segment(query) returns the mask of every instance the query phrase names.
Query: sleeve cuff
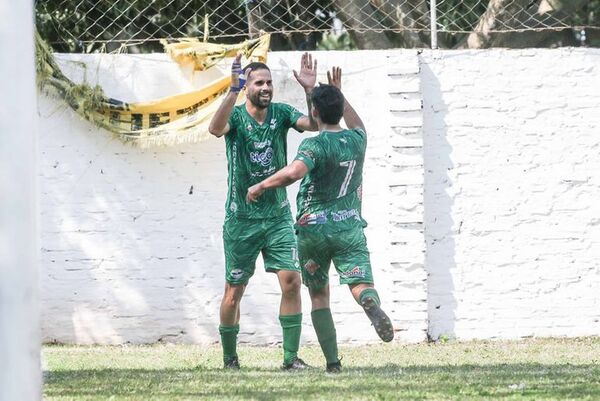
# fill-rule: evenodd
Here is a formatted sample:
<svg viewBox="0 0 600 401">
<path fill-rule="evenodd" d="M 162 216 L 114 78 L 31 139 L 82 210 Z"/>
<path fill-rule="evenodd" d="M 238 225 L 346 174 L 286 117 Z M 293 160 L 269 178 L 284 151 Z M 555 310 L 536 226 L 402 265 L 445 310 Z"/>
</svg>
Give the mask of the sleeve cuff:
<svg viewBox="0 0 600 401">
<path fill-rule="evenodd" d="M 304 130 L 297 127 L 297 121 L 304 115 L 299 115 L 292 119 L 292 123 L 291 126 L 296 130 L 301 133 L 305 131 Z"/>
<path fill-rule="evenodd" d="M 313 169 L 315 165 L 313 160 L 303 155 L 300 154 L 296 156 L 295 160 L 298 160 L 304 163 L 307 167 L 309 171 Z"/>
</svg>

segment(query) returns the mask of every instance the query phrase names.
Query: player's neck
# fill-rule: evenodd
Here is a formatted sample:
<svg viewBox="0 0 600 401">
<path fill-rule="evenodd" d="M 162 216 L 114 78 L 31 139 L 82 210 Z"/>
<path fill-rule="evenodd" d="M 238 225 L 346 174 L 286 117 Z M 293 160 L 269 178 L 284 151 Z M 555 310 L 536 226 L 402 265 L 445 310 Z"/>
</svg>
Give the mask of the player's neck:
<svg viewBox="0 0 600 401">
<path fill-rule="evenodd" d="M 252 116 L 260 125 L 264 122 L 267 117 L 268 109 L 268 107 L 265 108 L 261 108 L 257 107 L 252 103 L 248 101 L 245 104 L 246 110 L 250 116 Z"/>
<path fill-rule="evenodd" d="M 343 129 L 339 124 L 327 124 L 319 122 L 319 131 L 335 132 L 339 132 L 344 130 Z"/>
</svg>

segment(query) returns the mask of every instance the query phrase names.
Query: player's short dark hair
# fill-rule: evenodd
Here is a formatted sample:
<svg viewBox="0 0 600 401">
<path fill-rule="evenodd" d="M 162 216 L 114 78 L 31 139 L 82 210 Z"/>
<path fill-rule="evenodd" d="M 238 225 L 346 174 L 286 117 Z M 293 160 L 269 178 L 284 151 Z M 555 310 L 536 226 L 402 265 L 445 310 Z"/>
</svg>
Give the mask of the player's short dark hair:
<svg viewBox="0 0 600 401">
<path fill-rule="evenodd" d="M 341 91 L 335 86 L 325 84 L 321 84 L 313 89 L 311 96 L 311 98 L 313 105 L 316 109 L 322 122 L 329 124 L 338 124 L 343 115 L 344 109 L 344 97 Z"/>
<path fill-rule="evenodd" d="M 270 71 L 269 67 L 264 63 L 260 62 L 252 62 L 248 64 L 243 68 L 243 72 L 246 74 L 247 70 L 251 68 L 251 71 L 255 71 L 263 69 Z M 246 75 L 246 79 L 250 78 Z"/>
</svg>

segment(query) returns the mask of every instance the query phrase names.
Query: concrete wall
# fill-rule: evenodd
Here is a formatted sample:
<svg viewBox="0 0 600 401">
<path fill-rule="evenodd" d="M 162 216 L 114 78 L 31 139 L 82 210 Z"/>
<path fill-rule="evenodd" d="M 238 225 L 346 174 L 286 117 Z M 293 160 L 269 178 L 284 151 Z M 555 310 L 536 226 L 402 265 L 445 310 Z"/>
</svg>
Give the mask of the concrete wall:
<svg viewBox="0 0 600 401">
<path fill-rule="evenodd" d="M 426 262 L 428 273 L 430 335 L 435 338 L 441 334 L 454 335 L 461 339 L 502 337 L 599 335 L 600 328 L 600 134 L 600 51 L 588 49 L 558 49 L 554 50 L 503 50 L 424 53 L 421 58 L 421 73 L 424 103 L 425 215 Z"/>
<path fill-rule="evenodd" d="M 376 280 L 385 307 L 394 320 L 400 341 L 420 341 L 441 335 L 474 338 L 600 334 L 598 231 L 598 131 L 598 66 L 600 52 L 588 49 L 466 52 L 365 51 L 317 53 L 322 82 L 327 68 L 339 64 L 344 70 L 344 91 L 366 123 L 370 137 L 365 173 L 365 215 Z M 81 119 L 57 99 L 40 96 L 41 133 L 42 285 L 43 336 L 45 341 L 104 343 L 171 341 L 207 343 L 217 341 L 218 307 L 224 282 L 221 232 L 226 186 L 224 142 L 214 138 L 198 144 L 143 150 L 124 145 Z M 72 60 L 84 60 L 88 66 L 85 76 L 90 83 L 100 83 L 108 95 L 127 101 L 146 100 L 193 89 L 193 79 L 164 56 L 60 56 L 63 67 L 72 77 L 83 79 L 82 66 Z M 241 341 L 262 344 L 280 340 L 277 316 L 279 293 L 276 278 L 258 268 L 242 304 Z M 378 340 L 363 313 L 333 275 L 333 309 L 340 342 L 369 342 Z M 303 93 L 290 72 L 299 65 L 300 53 L 270 53 L 277 101 L 288 102 L 305 110 Z M 310 323 L 308 294 L 304 289 L 304 341 L 316 340 Z M 289 158 L 305 134 L 289 132 Z M 294 200 L 297 187 L 290 187 L 289 196 Z"/>
</svg>

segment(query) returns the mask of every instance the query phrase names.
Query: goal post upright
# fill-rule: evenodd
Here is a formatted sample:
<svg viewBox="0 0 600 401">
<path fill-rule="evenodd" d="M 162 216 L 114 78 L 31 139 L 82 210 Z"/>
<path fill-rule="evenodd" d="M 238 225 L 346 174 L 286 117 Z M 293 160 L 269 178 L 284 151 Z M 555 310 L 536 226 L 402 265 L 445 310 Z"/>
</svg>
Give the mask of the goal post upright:
<svg viewBox="0 0 600 401">
<path fill-rule="evenodd" d="M 0 400 L 37 401 L 41 399 L 40 334 L 38 275 L 39 254 L 38 247 L 36 165 L 37 110 L 35 70 L 34 19 L 33 1 L 22 1 L 0 0 L 0 14 L 4 18 L 0 28 L 0 45 L 3 55 L 0 59 L 0 76 L 3 81 L 3 92 L 0 101 Z"/>
</svg>

